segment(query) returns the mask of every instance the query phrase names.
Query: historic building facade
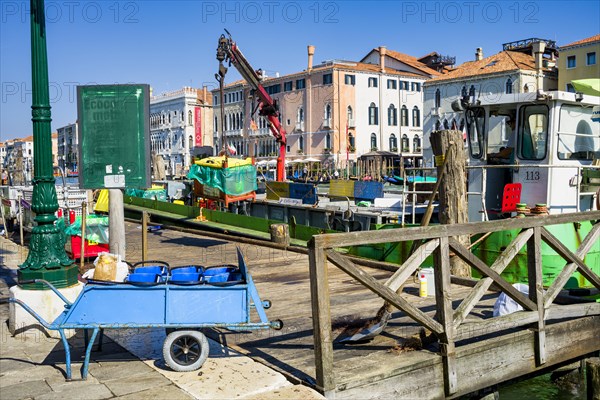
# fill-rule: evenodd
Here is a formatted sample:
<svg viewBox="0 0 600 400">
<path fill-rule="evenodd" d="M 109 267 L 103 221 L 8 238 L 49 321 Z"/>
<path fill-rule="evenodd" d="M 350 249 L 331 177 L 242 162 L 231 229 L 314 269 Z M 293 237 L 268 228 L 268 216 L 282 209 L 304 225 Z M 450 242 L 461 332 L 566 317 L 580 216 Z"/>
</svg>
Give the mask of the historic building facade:
<svg viewBox="0 0 600 400">
<path fill-rule="evenodd" d="M 184 87 L 183 89 L 154 96 L 150 100 L 150 129 L 152 154 L 162 156 L 164 163 L 165 173 L 168 178 L 179 178 L 184 177 L 189 169 L 193 157 L 202 153 L 206 146 L 212 147 L 213 134 L 212 129 L 212 100 L 206 87 L 199 89 Z"/>
</svg>

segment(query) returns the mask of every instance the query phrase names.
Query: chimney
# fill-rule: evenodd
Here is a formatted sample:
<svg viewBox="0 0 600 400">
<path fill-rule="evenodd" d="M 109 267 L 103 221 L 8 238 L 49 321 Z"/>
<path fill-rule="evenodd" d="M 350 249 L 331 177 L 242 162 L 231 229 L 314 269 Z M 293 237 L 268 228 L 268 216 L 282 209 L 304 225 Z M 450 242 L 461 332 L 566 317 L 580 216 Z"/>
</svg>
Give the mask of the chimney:
<svg viewBox="0 0 600 400">
<path fill-rule="evenodd" d="M 546 43 L 539 41 L 532 44 L 532 48 L 535 61 L 535 67 L 537 78 L 537 90 L 543 90 L 543 81 L 542 77 L 543 61 L 543 55 L 545 51 Z"/>
<path fill-rule="evenodd" d="M 535 61 L 535 66 L 536 70 L 538 73 L 542 71 L 543 65 L 543 55 L 545 51 L 546 44 L 547 43 L 539 41 L 541 42 L 537 42 L 533 43 L 532 48 Z"/>
<path fill-rule="evenodd" d="M 385 73 L 385 56 L 387 53 L 387 49 L 385 46 L 381 46 L 379 47 L 380 63 L 379 61 L 380 67 L 380 71 L 381 73 Z"/>
<path fill-rule="evenodd" d="M 308 48 L 308 66 L 307 70 L 309 73 L 312 69 L 313 65 L 313 59 L 315 48 L 316 47 L 312 45 L 308 45 L 307 50 Z"/>
<path fill-rule="evenodd" d="M 208 89 L 206 85 L 203 85 L 202 91 L 203 93 L 203 101 L 206 102 L 209 98 L 208 93 Z"/>
<path fill-rule="evenodd" d="M 481 61 L 483 58 L 483 51 L 481 47 L 480 47 L 476 49 L 475 57 L 475 61 Z"/>
</svg>

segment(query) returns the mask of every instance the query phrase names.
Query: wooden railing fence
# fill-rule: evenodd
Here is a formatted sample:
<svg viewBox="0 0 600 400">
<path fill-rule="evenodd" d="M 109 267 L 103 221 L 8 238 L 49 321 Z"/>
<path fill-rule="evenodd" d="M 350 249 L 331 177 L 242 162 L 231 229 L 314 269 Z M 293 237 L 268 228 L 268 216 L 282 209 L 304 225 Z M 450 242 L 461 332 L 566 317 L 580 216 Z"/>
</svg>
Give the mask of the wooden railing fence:
<svg viewBox="0 0 600 400">
<path fill-rule="evenodd" d="M 600 237 L 600 211 L 499 220 L 498 221 L 387 230 L 316 235 L 309 244 L 309 259 L 317 386 L 327 395 L 335 390 L 330 301 L 327 260 L 355 279 L 367 288 L 405 313 L 421 325 L 437 335 L 443 359 L 445 393 L 451 395 L 457 392 L 457 377 L 455 351 L 457 341 L 478 336 L 484 331 L 489 333 L 511 328 L 534 326 L 536 364 L 541 365 L 546 362 L 545 339 L 545 324 L 547 320 L 569 317 L 573 318 L 600 314 L 598 303 L 559 305 L 552 304 L 573 273 L 577 270 L 594 286 L 600 290 L 600 278 L 582 260 Z M 381 283 L 334 249 L 349 246 L 421 240 L 423 244 L 397 270 L 385 283 Z M 436 319 L 432 318 L 395 292 L 432 253 L 435 261 Z M 463 235 L 474 235 L 515 229 L 521 231 L 490 267 L 452 237 Z M 474 330 L 473 324 L 462 325 L 466 318 L 493 283 L 524 308 L 523 312 L 482 320 Z M 451 252 L 483 275 L 456 309 L 452 309 L 450 263 Z M 597 222 L 574 253 L 547 230 L 544 226 L 559 224 L 576 224 L 584 221 Z M 525 245 L 527 253 L 528 267 L 529 297 L 522 293 L 500 275 L 510 262 Z M 543 288 L 541 246 L 543 241 L 566 260 L 566 265 L 547 290 Z"/>
</svg>

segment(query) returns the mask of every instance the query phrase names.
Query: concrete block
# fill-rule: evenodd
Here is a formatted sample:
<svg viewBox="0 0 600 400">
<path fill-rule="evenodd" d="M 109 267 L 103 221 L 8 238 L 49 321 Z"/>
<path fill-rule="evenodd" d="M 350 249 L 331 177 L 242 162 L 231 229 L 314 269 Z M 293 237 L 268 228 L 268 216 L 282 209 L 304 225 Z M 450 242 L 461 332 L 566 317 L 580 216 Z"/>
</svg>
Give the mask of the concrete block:
<svg viewBox="0 0 600 400">
<path fill-rule="evenodd" d="M 51 290 L 25 290 L 18 286 L 12 286 L 9 291 L 10 298 L 21 300 L 36 312 L 48 323 L 52 323 L 64 310 L 64 302 Z M 58 331 L 50 330 L 46 330 L 36 319 L 20 306 L 10 302 L 9 313 L 9 330 L 12 335 L 16 335 L 30 329 L 36 329 L 43 333 L 55 338 L 60 338 Z M 85 285 L 79 282 L 77 284 L 67 288 L 59 289 L 59 292 L 70 301 L 74 301 L 82 290 Z M 65 331 L 68 338 L 75 334 L 74 330 Z"/>
</svg>

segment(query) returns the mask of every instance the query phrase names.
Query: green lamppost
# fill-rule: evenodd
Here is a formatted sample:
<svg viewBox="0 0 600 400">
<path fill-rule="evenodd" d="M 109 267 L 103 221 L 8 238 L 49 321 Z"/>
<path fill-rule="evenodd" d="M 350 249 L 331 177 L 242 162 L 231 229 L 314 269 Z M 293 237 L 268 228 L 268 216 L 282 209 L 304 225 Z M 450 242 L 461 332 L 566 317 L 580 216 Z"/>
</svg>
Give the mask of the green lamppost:
<svg viewBox="0 0 600 400">
<path fill-rule="evenodd" d="M 33 227 L 27 260 L 19 267 L 18 276 L 20 282 L 33 279 L 46 279 L 57 287 L 67 287 L 77 283 L 78 268 L 67 255 L 64 248 L 64 235 L 60 228 L 54 224 L 56 220 L 55 213 L 58 208 L 58 204 L 53 173 L 51 134 L 51 114 L 49 100 L 49 89 L 44 4 L 44 0 L 30 0 L 31 18 L 32 83 L 32 92 L 33 98 L 32 111 L 34 154 L 34 168 L 32 209 L 36 214 L 35 220 L 37 225 Z M 43 289 L 43 285 L 35 284 L 23 285 L 27 289 Z"/>
</svg>

